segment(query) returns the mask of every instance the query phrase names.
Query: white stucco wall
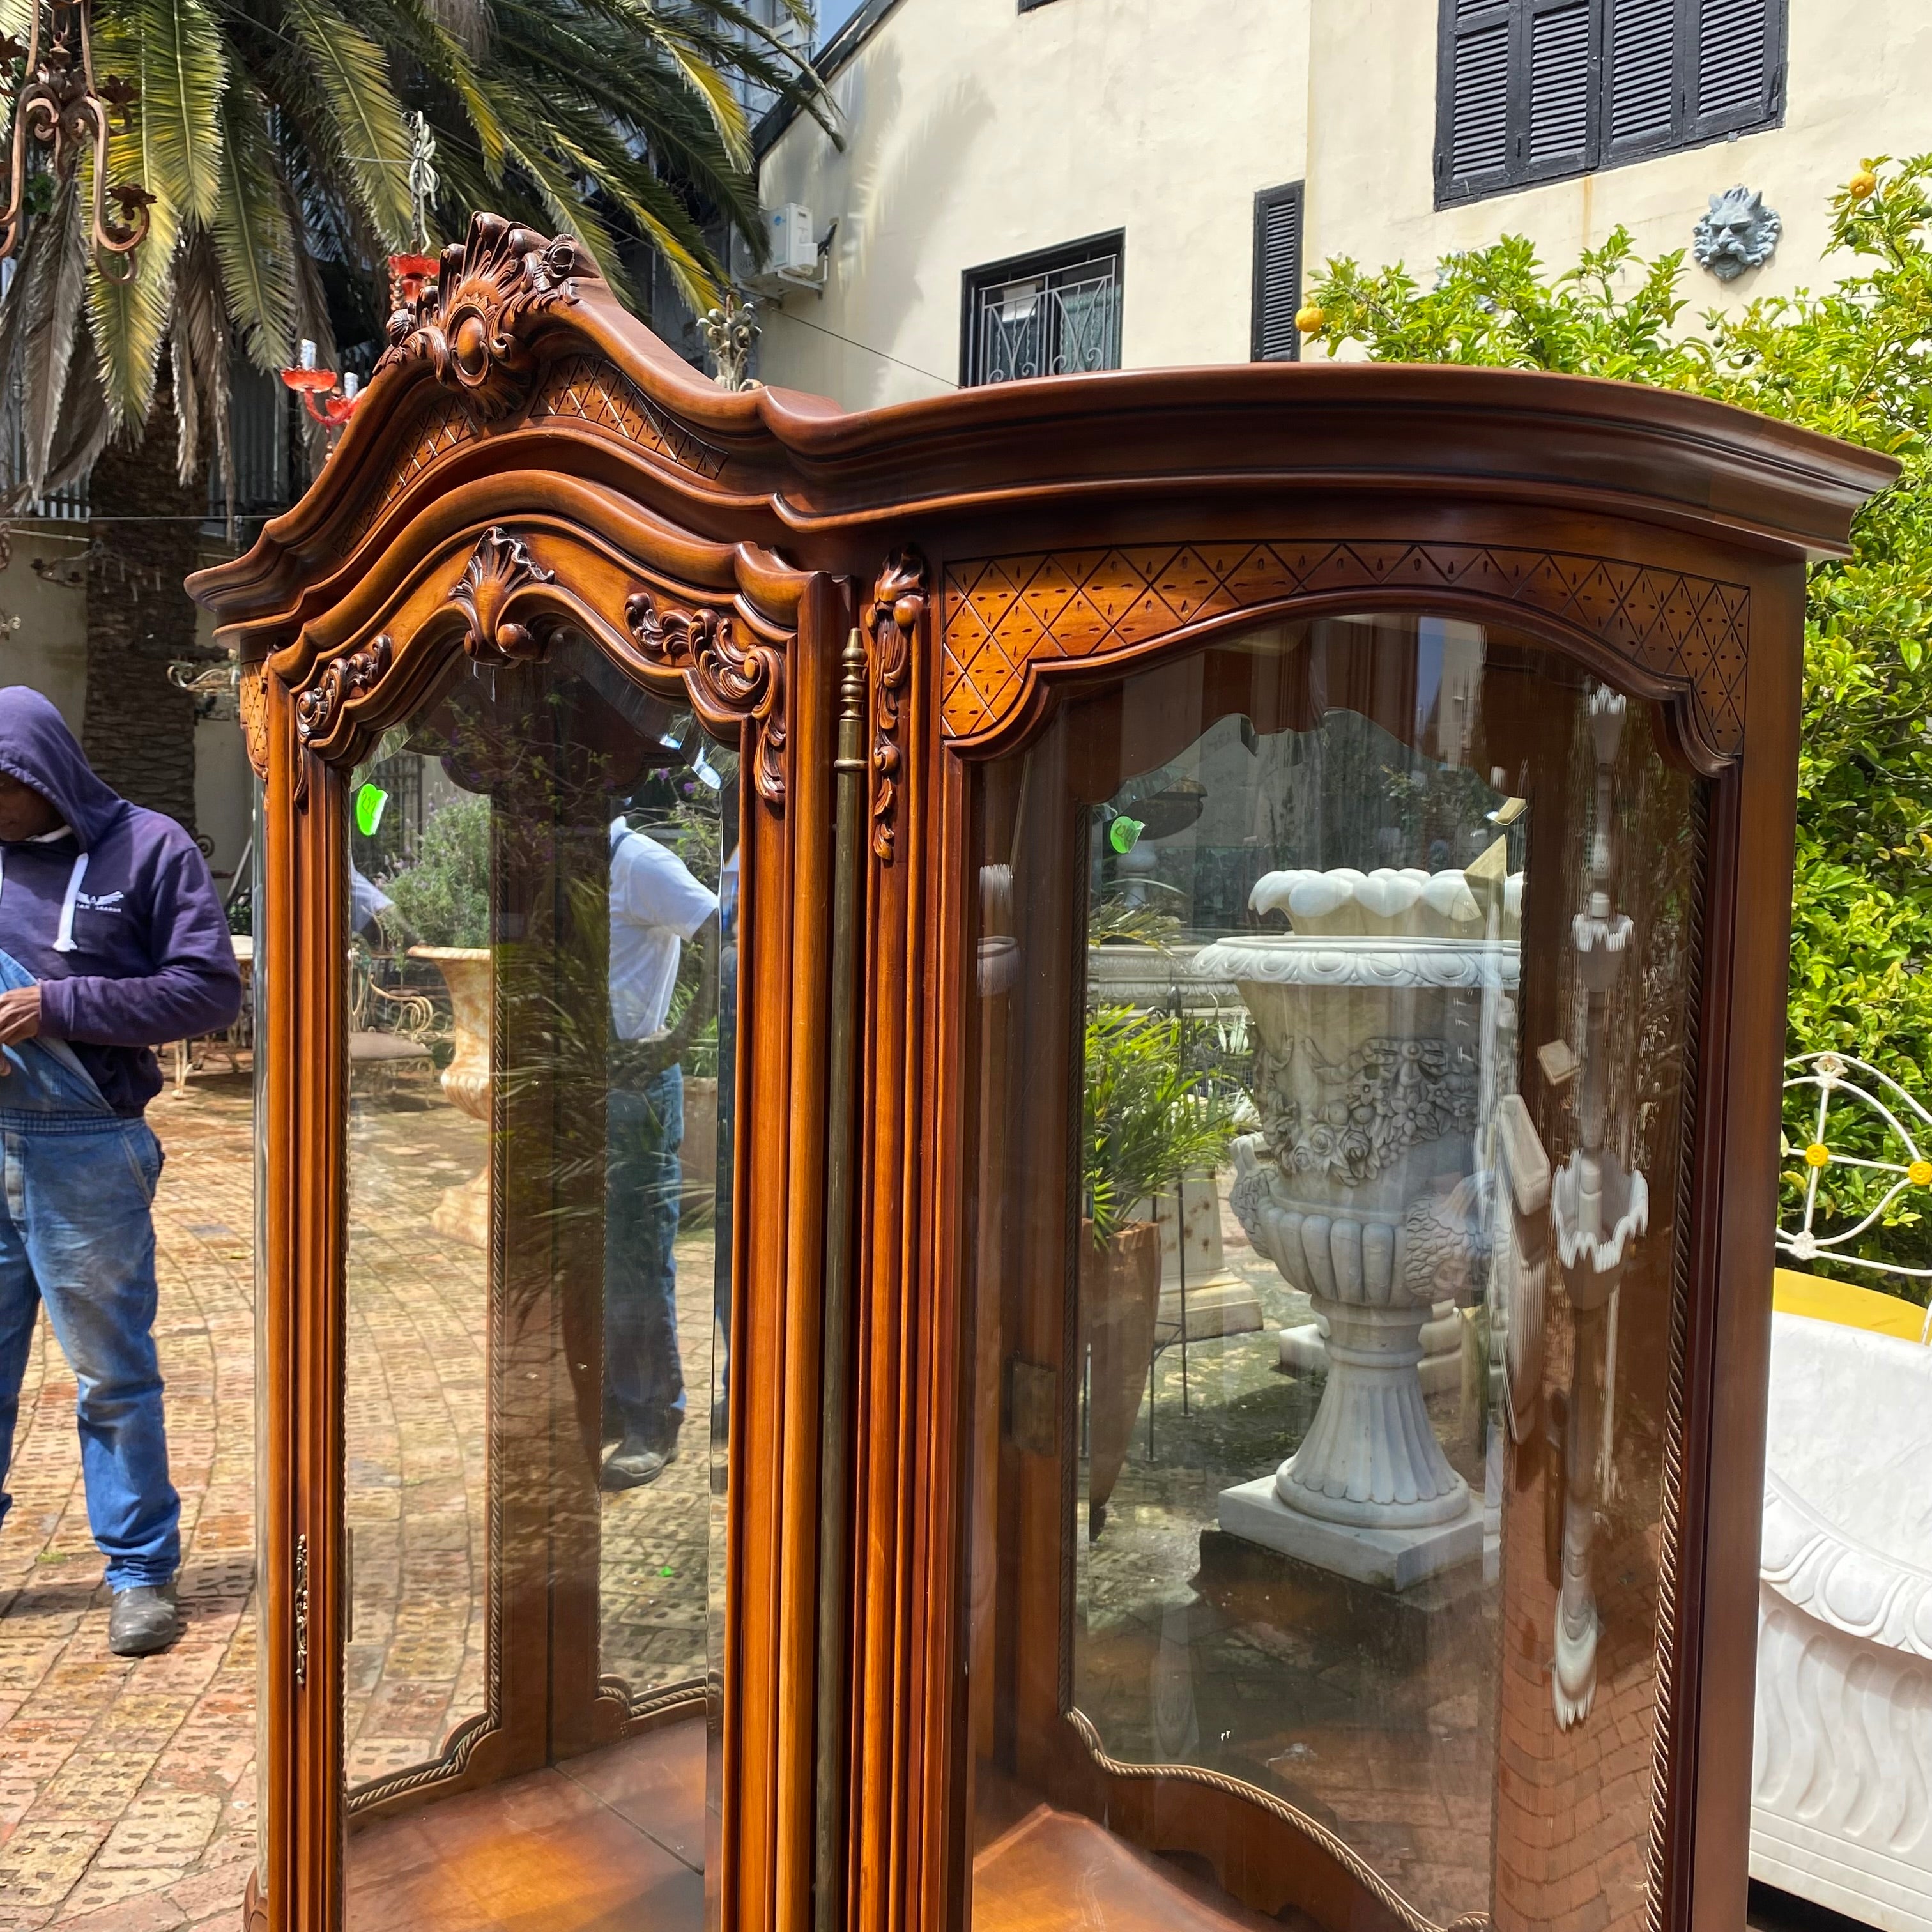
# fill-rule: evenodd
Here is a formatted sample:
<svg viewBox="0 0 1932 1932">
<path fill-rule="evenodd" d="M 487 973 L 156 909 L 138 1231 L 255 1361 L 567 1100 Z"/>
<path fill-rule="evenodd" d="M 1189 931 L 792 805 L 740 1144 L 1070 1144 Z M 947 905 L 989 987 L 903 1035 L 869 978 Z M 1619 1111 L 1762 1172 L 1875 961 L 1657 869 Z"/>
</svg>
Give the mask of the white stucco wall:
<svg viewBox="0 0 1932 1932">
<path fill-rule="evenodd" d="M 1784 225 L 1773 260 L 1726 285 L 1687 260 L 1688 321 L 1705 310 L 1828 284 L 1855 268 L 1850 261 L 1820 262 L 1829 227 L 1828 198 L 1868 155 L 1906 155 L 1932 148 L 1932 0 L 1789 0 L 1786 118 L 1776 129 L 1436 212 L 1432 176 L 1436 121 L 1436 0 L 1310 0 L 1309 183 L 1305 217 L 1305 276 L 1310 282 L 1328 256 L 1346 254 L 1368 268 L 1400 260 L 1418 274 L 1449 250 L 1486 244 L 1506 232 L 1528 236 L 1550 266 L 1570 266 L 1582 248 L 1600 245 L 1620 222 L 1646 257 L 1689 244 L 1709 196 L 1741 182 L 1762 193 Z"/>
<path fill-rule="evenodd" d="M 1789 0 L 1786 118 L 1780 128 L 1439 212 L 1432 206 L 1438 0 L 1167 0 L 1160 7 L 1059 0 L 1022 15 L 1013 0 L 899 0 L 832 80 L 848 140 L 842 154 L 808 121 L 794 121 L 765 160 L 762 200 L 808 206 L 818 233 L 838 218 L 827 292 L 764 297 L 763 376 L 861 408 L 940 391 L 958 380 L 963 271 L 1118 228 L 1126 231 L 1123 360 L 1130 367 L 1246 360 L 1250 348 L 1252 200 L 1256 190 L 1306 178 L 1304 274 L 1311 284 L 1326 257 L 1347 254 L 1368 267 L 1402 259 L 1421 276 L 1442 254 L 1522 232 L 1558 268 L 1624 224 L 1646 256 L 1688 244 L 1709 195 L 1740 182 L 1762 191 L 1784 224 L 1774 260 L 1728 285 L 1688 265 L 1687 327 L 1706 308 L 1828 284 L 1852 265 L 1822 260 L 1830 195 L 1865 156 L 1932 150 L 1932 0 Z"/>
<path fill-rule="evenodd" d="M 1122 7 L 1113 0 L 1059 0 L 1022 15 L 1012 0 L 902 0 L 832 81 L 848 140 L 842 154 L 808 120 L 795 121 L 766 158 L 760 196 L 766 206 L 797 200 L 812 208 L 818 233 L 838 219 L 826 292 L 765 298 L 760 368 L 765 380 L 830 395 L 855 409 L 939 392 L 957 381 L 963 272 L 1118 228 L 1126 231 L 1122 358 L 1128 367 L 1246 359 L 1250 351 L 1253 200 L 1256 191 L 1302 178 L 1309 0 L 1166 0 L 1159 6 Z"/>
</svg>

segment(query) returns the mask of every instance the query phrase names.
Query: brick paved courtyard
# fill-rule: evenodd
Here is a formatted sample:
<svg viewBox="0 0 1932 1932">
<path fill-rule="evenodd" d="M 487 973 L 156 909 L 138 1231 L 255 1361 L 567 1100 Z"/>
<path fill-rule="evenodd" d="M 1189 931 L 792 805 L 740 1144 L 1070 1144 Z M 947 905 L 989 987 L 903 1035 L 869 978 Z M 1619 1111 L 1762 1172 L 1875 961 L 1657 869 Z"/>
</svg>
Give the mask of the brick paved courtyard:
<svg viewBox="0 0 1932 1932">
<path fill-rule="evenodd" d="M 182 1101 L 164 1094 L 150 1115 L 168 1154 L 156 1205 L 160 1295 L 158 1334 L 166 1381 L 172 1472 L 182 1497 L 184 1637 L 170 1654 L 141 1660 L 115 1659 L 106 1647 L 109 1600 L 87 1525 L 74 1420 L 74 1382 L 43 1323 L 26 1376 L 10 1489 L 16 1503 L 0 1534 L 0 1932 L 86 1926 L 92 1932 L 172 1932 L 174 1928 L 234 1927 L 254 1846 L 253 1541 L 254 1387 L 249 1097 L 245 1081 L 226 1076 L 196 1082 Z"/>
<path fill-rule="evenodd" d="M 73 1418 L 74 1382 L 43 1325 L 27 1374 L 11 1487 L 16 1502 L 0 1536 L 0 1932 L 158 1932 L 235 1924 L 254 1847 L 253 1548 L 254 1392 L 250 1096 L 244 1078 L 197 1078 L 181 1100 L 164 1094 L 150 1115 L 169 1156 L 156 1203 L 162 1352 L 173 1474 L 183 1499 L 184 1636 L 165 1657 L 124 1662 L 106 1652 L 107 1595 L 87 1526 Z M 356 1533 L 356 1625 L 347 1658 L 349 1775 L 355 1783 L 434 1756 L 453 1726 L 482 1707 L 485 1283 L 482 1251 L 435 1232 L 428 1217 L 442 1190 L 477 1171 L 482 1130 L 434 1096 L 404 1089 L 356 1100 L 351 1120 L 352 1202 L 347 1420 L 349 1519 Z M 690 1406 L 679 1460 L 657 1486 L 604 1498 L 602 1668 L 642 1690 L 698 1676 L 704 1670 L 710 1472 L 710 1238 L 700 1224 L 679 1242 L 680 1310 Z"/>
</svg>

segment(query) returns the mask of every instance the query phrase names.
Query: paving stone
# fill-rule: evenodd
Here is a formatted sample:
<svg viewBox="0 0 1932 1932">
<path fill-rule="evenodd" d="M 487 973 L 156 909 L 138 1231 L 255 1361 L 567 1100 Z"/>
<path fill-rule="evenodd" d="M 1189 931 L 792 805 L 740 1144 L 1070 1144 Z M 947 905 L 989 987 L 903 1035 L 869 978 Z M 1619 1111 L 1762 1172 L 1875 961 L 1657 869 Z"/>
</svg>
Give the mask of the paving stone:
<svg viewBox="0 0 1932 1932">
<path fill-rule="evenodd" d="M 84 1820 L 38 1820 L 30 1816 L 16 1828 L 0 1855 L 0 1898 L 16 1906 L 58 1906 L 76 1884 L 108 1832 L 106 1822 Z"/>
<path fill-rule="evenodd" d="M 105 1869 L 164 1866 L 181 1876 L 200 1856 L 215 1831 L 222 1810 L 221 1796 L 163 1790 L 134 1800 L 120 1817 L 98 1855 L 98 1864 Z"/>
</svg>

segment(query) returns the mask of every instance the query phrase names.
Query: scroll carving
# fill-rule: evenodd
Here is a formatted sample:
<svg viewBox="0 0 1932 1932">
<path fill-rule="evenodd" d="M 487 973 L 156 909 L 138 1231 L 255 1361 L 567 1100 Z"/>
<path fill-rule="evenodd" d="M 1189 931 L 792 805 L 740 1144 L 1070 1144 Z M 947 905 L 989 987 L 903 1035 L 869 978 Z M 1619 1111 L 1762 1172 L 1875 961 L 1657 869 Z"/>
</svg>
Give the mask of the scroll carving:
<svg viewBox="0 0 1932 1932">
<path fill-rule="evenodd" d="M 376 372 L 413 360 L 427 360 L 437 382 L 458 392 L 479 422 L 494 421 L 514 412 L 529 393 L 537 368 L 529 339 L 545 316 L 578 302 L 580 283 L 601 280 L 582 247 L 571 236 L 550 238 L 493 214 L 476 214 L 466 242 L 443 250 L 436 283 L 416 301 L 391 315 L 386 328 L 390 346 L 376 364 Z"/>
<path fill-rule="evenodd" d="M 464 647 L 475 658 L 528 661 L 539 655 L 542 646 L 529 626 L 511 620 L 506 613 L 509 601 L 520 590 L 553 581 L 555 573 L 536 563 L 523 539 L 510 536 L 502 526 L 491 526 L 479 540 L 463 576 L 449 592 L 449 601 L 462 610 L 468 622 Z"/>
<path fill-rule="evenodd" d="M 782 807 L 785 795 L 783 660 L 779 651 L 764 644 L 740 644 L 731 614 L 704 606 L 690 610 L 660 606 L 651 592 L 639 589 L 626 600 L 626 620 L 632 636 L 649 661 L 683 672 L 693 706 L 702 721 L 713 729 L 745 723 L 750 729 L 749 758 L 758 796 L 774 808 Z"/>
<path fill-rule="evenodd" d="M 940 712 L 945 735 L 956 740 L 989 736 L 1018 710 L 1038 662 L 1129 657 L 1173 634 L 1246 609 L 1349 590 L 1464 592 L 1561 618 L 1594 634 L 1633 666 L 1684 688 L 1690 730 L 1712 770 L 1737 757 L 1743 745 L 1749 596 L 1744 586 L 1596 556 L 1467 544 L 1318 541 L 1147 546 L 1004 556 L 948 566 L 943 591 Z"/>
<path fill-rule="evenodd" d="M 901 694 L 909 674 L 913 638 L 923 617 L 928 602 L 928 573 L 925 558 L 915 549 L 907 546 L 890 559 L 875 586 L 869 622 L 873 639 L 872 846 L 881 863 L 892 863 L 896 847 L 898 792 L 903 754 L 901 743 Z"/>
<path fill-rule="evenodd" d="M 367 646 L 328 663 L 318 681 L 298 693 L 296 703 L 296 730 L 304 748 L 328 734 L 344 706 L 374 688 L 387 670 L 392 657 L 393 642 L 388 632 L 380 633 Z"/>
</svg>

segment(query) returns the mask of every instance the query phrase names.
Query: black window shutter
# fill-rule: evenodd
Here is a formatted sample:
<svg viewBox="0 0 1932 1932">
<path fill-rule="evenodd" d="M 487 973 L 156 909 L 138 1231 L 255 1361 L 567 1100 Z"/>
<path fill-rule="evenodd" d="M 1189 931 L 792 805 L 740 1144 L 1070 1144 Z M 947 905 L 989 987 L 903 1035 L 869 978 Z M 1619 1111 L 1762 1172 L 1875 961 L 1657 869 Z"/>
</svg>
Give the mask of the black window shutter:
<svg viewBox="0 0 1932 1932">
<path fill-rule="evenodd" d="M 1300 304 L 1304 185 L 1298 182 L 1259 192 L 1256 197 L 1251 359 L 1258 361 L 1298 360 L 1300 338 L 1294 318 Z"/>
<path fill-rule="evenodd" d="M 1668 149 L 1678 136 L 1680 83 L 1687 37 L 1681 0 L 1609 0 L 1605 23 L 1606 93 L 1604 146 L 1606 158 L 1612 160 Z"/>
<path fill-rule="evenodd" d="M 1461 200 L 1493 191 L 1512 178 L 1510 145 L 1511 0 L 1442 0 L 1439 21 L 1436 189 L 1438 199 Z"/>
<path fill-rule="evenodd" d="M 1518 85 L 1514 113 L 1514 179 L 1530 181 L 1574 174 L 1591 166 L 1594 152 L 1598 91 L 1598 0 L 1530 0 L 1519 14 Z"/>
<path fill-rule="evenodd" d="M 1764 122 L 1778 113 L 1782 88 L 1784 8 L 1781 0 L 1694 0 L 1695 47 L 1686 90 L 1687 139 L 1696 141 Z"/>
<path fill-rule="evenodd" d="M 1784 109 L 1788 0 L 1439 0 L 1435 197 L 1438 207 L 1691 146 L 1781 121 Z"/>
</svg>

